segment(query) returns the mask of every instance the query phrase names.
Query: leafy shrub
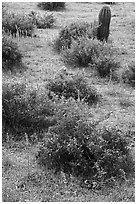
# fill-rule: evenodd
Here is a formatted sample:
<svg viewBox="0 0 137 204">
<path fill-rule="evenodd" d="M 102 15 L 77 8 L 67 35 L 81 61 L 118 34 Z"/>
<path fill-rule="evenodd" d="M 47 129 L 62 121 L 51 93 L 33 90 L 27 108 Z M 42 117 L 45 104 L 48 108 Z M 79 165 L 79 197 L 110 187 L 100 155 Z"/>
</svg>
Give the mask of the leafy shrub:
<svg viewBox="0 0 137 204">
<path fill-rule="evenodd" d="M 22 83 L 12 83 L 14 84 L 5 83 L 4 85 L 3 83 L 2 104 L 2 113 L 3 127 L 4 133 L 9 132 L 14 134 L 15 139 L 24 139 L 21 137 L 24 137 L 24 133 L 27 133 L 28 135 L 32 135 L 33 133 L 40 132 L 47 129 L 50 125 L 53 125 L 55 121 L 52 120 L 52 116 L 54 112 L 54 109 L 51 103 L 51 102 L 46 95 L 46 93 L 39 93 L 34 89 L 35 90 L 30 90 Z M 3 138 L 4 142 L 5 138 Z"/>
<path fill-rule="evenodd" d="M 108 45 L 110 44 L 104 44 L 99 47 L 98 52 L 94 59 L 94 64 L 90 63 L 91 67 L 94 66 L 98 73 L 100 77 L 104 77 L 112 75 L 112 78 L 117 80 L 117 77 L 115 72 L 120 66 L 120 62 L 116 60 L 117 54 L 117 50 L 112 44 Z"/>
<path fill-rule="evenodd" d="M 132 86 L 133 87 L 135 87 L 135 64 L 133 61 L 132 63 L 128 65 L 128 69 L 124 71 L 122 75 L 122 80 L 123 78 L 124 83 L 126 83 Z"/>
<path fill-rule="evenodd" d="M 55 11 L 60 10 L 64 10 L 65 8 L 65 2 L 39 2 L 38 4 L 38 8 L 39 7 L 45 10 Z"/>
<path fill-rule="evenodd" d="M 26 14 L 22 15 L 24 14 L 14 14 L 16 13 L 6 11 L 6 12 L 3 13 L 2 23 L 2 27 L 3 29 L 8 35 L 12 35 L 12 37 L 16 37 L 18 33 L 19 37 L 25 36 L 24 37 L 28 36 L 32 36 L 32 35 L 34 31 L 34 27 L 35 27 L 34 25 L 33 18 Z"/>
<path fill-rule="evenodd" d="M 73 41 L 70 49 L 67 49 L 62 52 L 63 58 L 66 63 L 75 66 L 80 66 L 85 67 L 89 66 L 89 63 L 93 64 L 95 60 L 95 56 L 99 54 L 100 49 L 101 45 L 97 40 L 92 40 L 87 38 L 81 37 L 83 38 L 79 38 L 79 42 L 78 40 Z"/>
<path fill-rule="evenodd" d="M 97 40 L 96 39 L 80 38 L 79 37 L 79 41 L 73 41 L 70 49 L 67 49 L 62 52 L 62 55 L 65 62 L 66 63 L 73 66 L 79 66 L 86 67 L 90 66 L 90 67 L 95 69 L 101 77 L 105 77 L 110 75 L 111 71 L 113 72 L 120 66 L 119 62 L 116 61 L 116 55 L 115 53 L 116 49 L 111 45 L 103 44 Z"/>
<path fill-rule="evenodd" d="M 2 40 L 2 67 L 4 70 L 8 69 L 12 70 L 13 68 L 13 66 L 21 64 L 22 60 L 21 62 L 22 58 L 22 55 L 18 48 L 17 44 L 15 43 L 11 40 L 9 39 L 11 38 L 3 37 Z"/>
<path fill-rule="evenodd" d="M 82 74 L 70 74 L 66 71 L 64 72 L 62 72 L 55 77 L 55 79 L 50 80 L 50 82 L 48 84 L 48 88 L 50 92 L 54 92 L 54 94 L 58 95 L 60 99 L 62 96 L 65 97 L 67 99 L 71 97 L 75 99 L 76 100 L 81 100 L 90 104 L 96 103 L 99 99 L 99 97 L 95 88 L 89 85 L 86 78 Z"/>
<path fill-rule="evenodd" d="M 42 15 L 33 11 L 30 11 L 32 12 L 28 15 L 31 16 L 33 19 L 34 24 L 38 27 L 36 28 L 42 29 L 51 28 L 53 27 L 55 23 L 55 19 L 53 15 L 54 14 L 44 14 Z"/>
<path fill-rule="evenodd" d="M 62 50 L 67 49 L 65 48 L 70 48 L 73 41 L 76 40 L 76 41 L 81 37 L 86 37 L 91 38 L 96 36 L 97 25 L 96 24 L 98 23 L 94 22 L 93 24 L 90 24 L 86 22 L 75 22 L 67 26 L 61 30 L 58 37 L 55 42 L 55 49 L 60 52 Z"/>
<path fill-rule="evenodd" d="M 62 171 L 67 174 L 71 174 L 74 176 L 93 181 L 105 182 L 105 180 L 114 177 L 120 176 L 122 171 L 126 177 L 129 173 L 134 172 L 134 163 L 132 158 L 130 155 L 129 144 L 124 134 L 119 131 L 120 130 L 115 129 L 105 130 L 107 129 L 97 130 L 96 125 L 100 122 L 92 122 L 92 117 L 87 106 L 81 103 L 75 101 L 71 99 L 67 100 L 68 101 L 63 100 L 57 107 L 56 117 L 58 118 L 56 125 L 51 127 L 40 145 L 38 154 L 36 156 L 37 160 L 39 164 L 46 167 L 50 169 L 54 169 L 56 173 Z"/>
</svg>

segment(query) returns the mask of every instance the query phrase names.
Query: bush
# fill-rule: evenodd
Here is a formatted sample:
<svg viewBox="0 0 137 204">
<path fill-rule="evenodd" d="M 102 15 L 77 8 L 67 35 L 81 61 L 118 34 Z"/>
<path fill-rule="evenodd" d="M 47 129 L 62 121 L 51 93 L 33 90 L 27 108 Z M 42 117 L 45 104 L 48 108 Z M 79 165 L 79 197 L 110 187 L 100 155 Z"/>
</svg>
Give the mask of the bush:
<svg viewBox="0 0 137 204">
<path fill-rule="evenodd" d="M 94 68 L 98 73 L 101 77 L 111 76 L 110 75 L 110 73 L 115 71 L 115 70 L 119 68 L 120 64 L 116 60 L 116 50 L 112 45 L 104 44 L 95 39 L 81 38 L 79 38 L 79 41 L 73 41 L 70 49 L 67 49 L 62 52 L 62 57 L 63 55 L 64 62 L 72 66 L 88 67 L 89 65 L 92 69 Z"/>
<path fill-rule="evenodd" d="M 123 78 L 124 83 L 131 85 L 129 86 L 135 87 L 135 62 L 133 62 L 128 65 L 128 69 L 124 71 L 122 75 L 122 80 Z"/>
<path fill-rule="evenodd" d="M 101 43 L 100 42 L 96 40 L 92 40 L 87 38 L 81 37 L 83 38 L 79 38 L 79 40 L 73 41 L 70 49 L 67 49 L 62 52 L 63 58 L 65 62 L 66 63 L 70 65 L 75 66 L 86 67 L 90 65 L 88 64 L 93 64 L 95 60 L 95 56 L 98 55 L 101 47 Z"/>
<path fill-rule="evenodd" d="M 65 99 L 69 99 L 71 97 L 75 99 L 76 100 L 80 100 L 90 104 L 96 103 L 99 99 L 99 95 L 97 93 L 96 89 L 88 84 L 86 77 L 84 77 L 82 73 L 80 74 L 70 74 L 66 71 L 64 72 L 62 72 L 55 77 L 55 79 L 50 80 L 50 82 L 48 84 L 49 94 L 52 92 L 60 98 L 63 96 Z"/>
<path fill-rule="evenodd" d="M 112 129 L 108 130 L 104 129 L 96 131 L 96 126 L 99 122 L 92 122 L 92 115 L 90 115 L 89 110 L 87 106 L 81 103 L 69 99 L 69 100 L 63 102 L 57 106 L 57 110 L 56 114 L 57 120 L 57 124 L 49 129 L 48 133 L 46 133 L 42 143 L 40 145 L 39 151 L 36 157 L 39 164 L 47 168 L 55 170 L 55 173 L 62 171 L 67 174 L 71 174 L 74 176 L 84 179 L 88 179 L 91 181 L 95 181 L 104 182 L 112 176 L 116 178 L 120 175 L 122 178 L 121 171 L 126 176 L 134 172 L 134 163 L 132 158 L 130 155 L 129 144 L 126 139 L 125 135 L 116 129 Z"/>
<path fill-rule="evenodd" d="M 30 11 L 32 12 L 28 15 L 31 16 L 33 19 L 34 24 L 38 27 L 37 28 L 41 29 L 52 28 L 54 26 L 55 22 L 55 18 L 54 18 L 53 14 L 46 14 L 40 15 L 40 14 L 33 11 Z"/>
<path fill-rule="evenodd" d="M 65 2 L 40 2 L 39 4 L 38 2 L 38 7 L 39 7 L 45 10 L 56 11 L 60 10 L 64 10 L 65 8 Z"/>
<path fill-rule="evenodd" d="M 26 133 L 30 136 L 34 133 L 40 133 L 44 130 L 47 130 L 49 126 L 54 124 L 55 121 L 52 117 L 54 113 L 54 109 L 52 104 L 51 102 L 46 95 L 46 93 L 37 93 L 36 89 L 32 90 L 28 90 L 25 84 L 19 83 L 12 83 L 14 84 L 5 83 L 4 85 L 3 83 L 2 104 L 2 111 L 3 129 L 3 133 L 9 132 L 14 135 L 15 139 L 24 139 L 21 137 L 24 137 L 24 133 Z M 3 138 L 3 141 L 5 141 L 5 138 Z M 2 136 L 5 137 L 5 135 Z"/>
<path fill-rule="evenodd" d="M 15 43 L 13 43 L 13 41 L 6 37 L 3 37 L 2 40 L 2 68 L 3 70 L 10 69 L 12 71 L 14 66 L 20 65 L 22 62 L 22 55 L 18 48 L 17 44 Z"/>
<path fill-rule="evenodd" d="M 97 55 L 95 55 L 94 62 L 89 64 L 91 67 L 95 67 L 95 68 L 97 71 L 100 77 L 104 77 L 109 76 L 111 75 L 113 79 L 117 80 L 116 71 L 117 70 L 118 70 L 120 66 L 120 62 L 116 60 L 117 54 L 117 49 L 111 44 L 104 44 L 99 47 Z"/>
<path fill-rule="evenodd" d="M 71 48 L 71 45 L 74 40 L 76 40 L 76 41 L 81 37 L 83 37 L 92 38 L 96 36 L 96 32 L 97 28 L 96 22 L 95 22 L 92 24 L 90 24 L 86 22 L 76 22 L 67 26 L 61 30 L 58 37 L 55 42 L 55 49 L 60 52 L 60 51 L 65 49 L 67 48 Z"/>
<path fill-rule="evenodd" d="M 30 36 L 31 36 L 31 38 L 34 31 L 34 26 L 35 28 L 34 24 L 32 16 L 31 18 L 28 14 L 21 15 L 23 14 L 14 14 L 16 13 L 6 11 L 6 12 L 3 13 L 2 23 L 2 27 L 5 32 L 9 35 L 13 36 L 11 37 L 17 37 L 15 36 L 19 35 L 19 37 L 25 36 L 23 37 Z"/>
</svg>

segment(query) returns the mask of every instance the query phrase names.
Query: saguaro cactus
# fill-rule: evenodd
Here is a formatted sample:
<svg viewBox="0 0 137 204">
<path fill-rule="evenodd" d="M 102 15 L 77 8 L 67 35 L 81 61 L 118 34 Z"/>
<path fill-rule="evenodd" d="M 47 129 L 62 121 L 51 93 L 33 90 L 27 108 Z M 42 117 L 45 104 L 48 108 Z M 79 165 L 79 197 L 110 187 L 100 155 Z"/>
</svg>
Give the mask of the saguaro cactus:
<svg viewBox="0 0 137 204">
<path fill-rule="evenodd" d="M 100 10 L 99 15 L 99 26 L 97 30 L 97 39 L 101 41 L 103 41 L 105 38 L 106 43 L 109 35 L 109 29 L 111 17 L 111 11 L 109 6 L 102 6 L 104 7 Z"/>
</svg>

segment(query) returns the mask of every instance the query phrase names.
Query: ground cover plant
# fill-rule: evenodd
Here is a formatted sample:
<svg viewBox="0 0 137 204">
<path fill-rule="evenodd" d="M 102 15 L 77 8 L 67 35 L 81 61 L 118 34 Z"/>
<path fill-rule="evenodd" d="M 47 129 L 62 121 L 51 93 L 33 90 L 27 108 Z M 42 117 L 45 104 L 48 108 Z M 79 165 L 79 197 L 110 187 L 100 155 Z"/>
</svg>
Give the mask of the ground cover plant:
<svg viewBox="0 0 137 204">
<path fill-rule="evenodd" d="M 100 3 L 92 2 L 65 2 L 65 10 L 52 11 L 48 10 L 46 12 L 38 7 L 37 2 L 9 2 L 3 4 L 3 20 L 9 17 L 4 13 L 15 14 L 10 17 L 14 21 L 14 16 L 28 16 L 32 19 L 35 28 L 32 37 L 25 37 L 24 33 L 22 37 L 18 37 L 18 31 L 16 37 L 9 32 L 3 32 L 3 36 L 12 37 L 12 42 L 18 45 L 18 49 L 22 56 L 21 60 L 28 68 L 22 72 L 3 71 L 2 76 L 2 123 L 2 198 L 4 202 L 12 202 L 16 201 L 21 202 L 135 202 L 135 93 L 134 85 L 135 81 L 135 4 L 132 2 L 120 2 L 113 5 L 109 5 L 111 12 L 111 20 L 109 28 L 110 32 L 107 41 L 103 41 L 97 40 L 97 33 L 99 14 L 103 6 L 106 6 L 105 2 Z M 48 16 L 52 29 L 45 29 L 46 22 L 40 18 Z M 36 21 L 39 19 L 44 25 L 36 25 Z M 56 19 L 56 26 L 55 27 L 52 18 Z M 67 53 L 71 57 L 67 62 Z M 95 56 L 91 60 L 91 54 Z M 40 30 L 37 26 L 41 26 Z M 91 50 L 95 52 L 94 55 Z"/>
</svg>

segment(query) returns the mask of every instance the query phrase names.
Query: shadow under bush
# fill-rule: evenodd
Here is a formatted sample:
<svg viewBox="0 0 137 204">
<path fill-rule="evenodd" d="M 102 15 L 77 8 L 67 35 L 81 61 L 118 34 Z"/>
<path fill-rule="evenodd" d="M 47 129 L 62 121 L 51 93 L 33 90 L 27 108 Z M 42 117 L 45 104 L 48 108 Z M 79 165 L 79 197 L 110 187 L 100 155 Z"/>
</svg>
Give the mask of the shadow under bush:
<svg viewBox="0 0 137 204">
<path fill-rule="evenodd" d="M 38 94 L 36 90 L 27 90 L 27 88 L 25 84 L 21 84 L 16 82 L 17 83 L 9 84 L 7 83 L 3 84 L 2 91 L 2 111 L 3 133 L 3 141 L 7 140 L 6 139 L 6 132 L 13 134 L 14 138 L 14 139 L 19 140 L 24 139 L 21 137 L 24 137 L 24 133 L 28 133 L 26 134 L 31 135 L 34 133 L 42 132 L 44 130 L 42 129 L 47 130 L 49 126 L 53 125 L 55 122 L 53 118 L 52 117 L 54 113 L 54 109 L 52 104 L 51 102 L 46 95 L 46 93 L 39 93 Z"/>
<path fill-rule="evenodd" d="M 96 104 L 99 100 L 99 96 L 95 88 L 94 87 L 89 85 L 86 77 L 84 77 L 82 73 L 76 74 L 70 74 L 66 71 L 62 71 L 61 73 L 55 76 L 55 78 L 50 80 L 48 84 L 49 94 L 49 96 L 52 100 L 52 92 L 60 98 L 63 96 L 65 99 L 73 98 L 76 100 L 80 100 L 85 102 L 89 104 L 89 105 Z"/>
<path fill-rule="evenodd" d="M 108 179 L 112 177 L 123 177 L 123 173 L 126 178 L 130 173 L 134 173 L 134 164 L 133 159 L 130 155 L 130 145 L 125 134 L 116 129 L 105 130 L 105 128 L 101 130 L 97 130 L 96 126 L 99 122 L 92 122 L 92 115 L 86 105 L 77 102 L 71 99 L 68 100 L 63 102 L 57 106 L 57 123 L 49 129 L 48 133 L 45 133 L 45 136 L 39 147 L 38 155 L 37 153 L 36 157 L 39 165 L 45 166 L 47 168 L 55 170 L 55 173 L 62 171 L 67 174 L 75 176 L 81 179 L 87 179 L 91 181 L 105 182 Z"/>
</svg>

